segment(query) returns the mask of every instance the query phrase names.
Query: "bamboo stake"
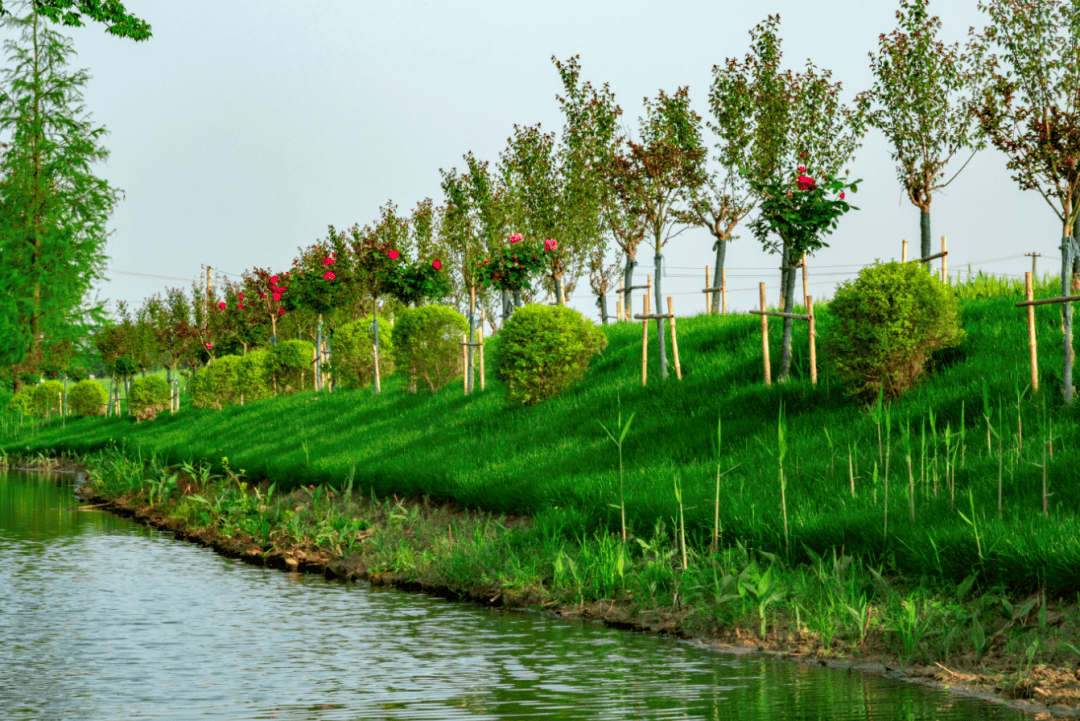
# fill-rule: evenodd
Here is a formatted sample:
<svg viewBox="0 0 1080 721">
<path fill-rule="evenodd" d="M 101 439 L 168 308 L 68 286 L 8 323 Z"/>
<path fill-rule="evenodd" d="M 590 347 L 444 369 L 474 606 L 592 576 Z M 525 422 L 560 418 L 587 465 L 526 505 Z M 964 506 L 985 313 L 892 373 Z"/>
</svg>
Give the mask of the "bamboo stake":
<svg viewBox="0 0 1080 721">
<path fill-rule="evenodd" d="M 902 262 L 905 263 L 907 262 L 907 256 L 908 242 L 905 238 L 902 242 Z"/>
<path fill-rule="evenodd" d="M 479 348 L 479 360 L 480 382 L 480 388 L 482 392 L 485 388 L 485 376 L 484 353 L 483 347 L 484 337 L 484 332 L 485 310 L 481 308 L 480 319 L 480 324 L 478 336 Z"/>
<path fill-rule="evenodd" d="M 771 386 L 771 378 L 769 354 L 768 333 L 768 325 L 767 316 L 763 314 L 766 312 L 766 298 L 765 283 L 761 282 L 759 285 L 761 312 L 763 313 L 761 317 L 763 355 L 764 363 L 764 373 L 766 386 Z"/>
<path fill-rule="evenodd" d="M 667 296 L 667 302 L 672 342 L 672 347 L 677 378 L 679 380 L 681 380 L 681 368 L 677 344 L 676 333 L 676 325 L 675 316 L 673 310 L 673 301 L 671 296 Z"/>
<path fill-rule="evenodd" d="M 1037 345 L 1035 325 L 1035 313 L 1033 305 L 1027 305 L 1027 312 L 1028 334 L 1029 345 L 1032 391 L 1038 392 L 1038 376 Z M 1025 299 L 1029 302 L 1033 300 L 1033 278 L 1031 272 L 1025 272 Z"/>
<path fill-rule="evenodd" d="M 726 284 L 726 268 L 721 268 L 721 286 L 722 308 L 722 314 L 726 315 L 727 311 Z"/>
<path fill-rule="evenodd" d="M 642 362 L 642 385 L 645 386 L 647 377 L 647 354 L 648 332 L 648 325 L 649 321 L 646 317 L 643 321 Z M 648 316 L 650 312 L 649 294 L 645 294 L 643 301 L 643 315 Z M 650 287 L 651 285 L 651 276 L 650 278 Z"/>
<path fill-rule="evenodd" d="M 942 236 L 941 239 L 942 264 L 941 271 L 941 279 L 942 283 L 945 283 L 947 278 L 947 263 L 946 256 L 947 258 L 946 243 L 946 236 Z"/>
<path fill-rule="evenodd" d="M 816 350 L 816 344 L 815 317 L 813 307 L 813 296 L 806 296 L 807 310 L 809 317 L 809 350 L 810 372 L 812 385 L 816 385 L 817 381 Z"/>
<path fill-rule="evenodd" d="M 710 266 L 707 265 L 705 268 L 705 288 L 711 288 L 710 279 Z M 711 293 L 705 293 L 706 311 L 707 315 L 711 313 Z"/>
</svg>

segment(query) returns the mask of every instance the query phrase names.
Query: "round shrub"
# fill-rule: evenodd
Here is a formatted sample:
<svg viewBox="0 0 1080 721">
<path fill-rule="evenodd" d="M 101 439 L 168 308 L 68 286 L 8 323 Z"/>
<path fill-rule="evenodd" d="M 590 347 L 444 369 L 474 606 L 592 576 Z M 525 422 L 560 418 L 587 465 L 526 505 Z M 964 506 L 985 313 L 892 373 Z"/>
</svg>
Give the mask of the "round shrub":
<svg viewBox="0 0 1080 721">
<path fill-rule="evenodd" d="M 273 360 L 270 350 L 259 349 L 252 351 L 241 357 L 236 369 L 236 377 L 241 400 L 246 403 L 255 401 L 273 395 Z"/>
<path fill-rule="evenodd" d="M 95 380 L 81 380 L 69 390 L 68 399 L 69 408 L 79 415 L 87 416 L 104 415 L 108 399 L 108 393 L 102 385 Z"/>
<path fill-rule="evenodd" d="M 331 362 L 339 374 L 339 380 L 344 387 L 361 388 L 373 382 L 374 363 L 372 358 L 374 338 L 371 328 L 373 317 L 370 316 L 345 324 L 335 329 L 332 340 Z M 394 370 L 394 343 L 396 336 L 396 330 L 386 318 L 379 316 L 379 369 L 381 378 L 387 378 Z"/>
<path fill-rule="evenodd" d="M 462 334 L 468 331 L 468 323 L 465 317 L 452 308 L 441 305 L 427 305 L 417 308 L 408 308 L 401 313 L 394 327 L 393 363 L 404 370 L 412 382 L 422 379 L 433 393 L 445 386 L 450 380 L 462 373 L 461 348 L 459 344 Z"/>
<path fill-rule="evenodd" d="M 314 388 L 314 359 L 315 347 L 313 342 L 301 340 L 290 340 L 281 342 L 270 351 L 273 371 L 273 379 L 278 393 L 290 393 L 300 390 Z"/>
<path fill-rule="evenodd" d="M 23 384 L 19 390 L 9 401 L 6 407 L 7 411 L 19 413 L 23 415 L 29 415 L 34 413 L 34 394 L 35 386 L 27 385 Z"/>
<path fill-rule="evenodd" d="M 607 339 L 601 330 L 579 312 L 570 308 L 529 304 L 515 311 L 499 334 L 497 365 L 497 377 L 508 382 L 507 400 L 528 404 L 536 404 L 561 393 L 584 375 L 590 358 L 607 347 Z"/>
<path fill-rule="evenodd" d="M 152 419 L 169 404 L 171 396 L 171 389 L 165 379 L 157 375 L 150 375 L 137 378 L 132 382 L 128 400 L 129 412 L 135 415 L 140 419 Z"/>
<path fill-rule="evenodd" d="M 854 393 L 875 394 L 882 388 L 886 397 L 895 398 L 911 387 L 925 371 L 926 363 L 934 351 L 958 345 L 964 339 L 964 331 L 960 328 L 958 300 L 946 286 L 919 264 L 890 262 L 864 268 L 857 279 L 840 284 L 829 307 L 833 322 L 823 336 L 823 346 L 838 374 L 853 384 Z"/>
<path fill-rule="evenodd" d="M 44 416 L 62 413 L 62 398 L 64 391 L 64 384 L 54 380 L 47 380 L 33 388 L 33 411 L 39 415 Z"/>
<path fill-rule="evenodd" d="M 219 410 L 228 405 L 235 405 L 239 399 L 239 392 L 237 386 L 236 370 L 241 356 L 225 355 L 215 359 L 208 365 L 197 372 L 189 387 L 189 393 L 193 407 L 200 408 L 210 407 Z"/>
</svg>

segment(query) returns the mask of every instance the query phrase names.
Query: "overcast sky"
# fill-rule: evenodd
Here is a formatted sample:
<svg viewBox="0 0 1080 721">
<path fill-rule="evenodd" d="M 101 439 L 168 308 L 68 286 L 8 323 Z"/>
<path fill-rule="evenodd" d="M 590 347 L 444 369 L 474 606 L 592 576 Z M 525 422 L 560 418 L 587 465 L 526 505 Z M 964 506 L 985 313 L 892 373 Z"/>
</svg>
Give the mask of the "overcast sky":
<svg viewBox="0 0 1080 721">
<path fill-rule="evenodd" d="M 687 84 L 696 111 L 707 119 L 712 66 L 749 51 L 749 29 L 772 13 L 780 13 L 785 66 L 799 69 L 808 58 L 842 82 L 845 101 L 872 84 L 867 55 L 895 25 L 895 2 L 832 3 L 791 0 L 644 3 L 552 0 L 543 3 L 328 0 L 124 0 L 128 9 L 152 24 L 154 38 L 140 43 L 107 35 L 99 24 L 61 30 L 74 38 L 78 65 L 92 72 L 85 100 L 95 122 L 106 126 L 111 157 L 97 172 L 126 193 L 112 220 L 108 250 L 111 281 L 100 288 L 103 297 L 139 303 L 147 296 L 203 276 L 204 264 L 236 275 L 251 266 L 288 267 L 298 248 L 326 236 L 328 223 L 340 228 L 375 221 L 378 207 L 391 198 L 405 211 L 427 196 L 441 203 L 439 168 L 463 167 L 464 152 L 495 162 L 515 124 L 541 123 L 545 130 L 560 130 L 559 76 L 550 59 L 580 55 L 584 80 L 610 84 L 630 126 L 636 126 L 643 99 Z M 933 236 L 948 235 L 949 268 L 1019 275 L 1032 264 L 1021 253 L 1042 252 L 1039 271 L 1055 268 L 1061 225 L 1039 194 L 1018 190 L 997 150 L 981 151 L 947 190 L 936 194 L 932 206 Z M 872 131 L 850 166 L 852 177 L 863 179 L 852 211 L 810 263 L 811 294 L 829 298 L 836 284 L 877 258 L 898 258 L 903 237 L 918 247 L 918 211 L 902 194 L 884 136 Z M 662 290 L 673 295 L 678 316 L 703 312 L 704 266 L 714 263 L 709 234 L 691 228 L 663 250 L 669 270 Z M 745 228 L 727 252 L 729 310 L 755 306 L 759 280 L 778 289 L 778 256 L 767 254 Z M 973 0 L 938 0 L 929 7 L 943 19 L 942 39 L 966 41 L 969 26 L 986 22 Z M 570 304 L 595 318 L 597 310 L 584 279 Z M 645 248 L 641 274 L 651 273 L 651 252 Z"/>
</svg>

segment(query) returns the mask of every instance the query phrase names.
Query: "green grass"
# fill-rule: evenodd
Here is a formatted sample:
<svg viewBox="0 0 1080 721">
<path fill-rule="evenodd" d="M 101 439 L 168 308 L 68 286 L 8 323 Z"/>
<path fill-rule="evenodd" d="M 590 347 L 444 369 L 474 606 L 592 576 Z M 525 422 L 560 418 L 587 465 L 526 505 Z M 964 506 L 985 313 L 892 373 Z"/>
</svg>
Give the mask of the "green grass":
<svg viewBox="0 0 1080 721">
<path fill-rule="evenodd" d="M 1077 411 L 1061 404 L 1061 334 L 1059 306 L 1036 307 L 1040 348 L 1040 392 L 1024 392 L 1029 377 L 1025 312 L 1012 306 L 1023 294 L 1013 283 L 980 275 L 959 287 L 965 343 L 935 356 L 931 376 L 888 409 L 890 432 L 879 450 L 877 423 L 830 373 L 819 342 L 820 382 L 815 389 L 808 380 L 806 326 L 795 324 L 792 380 L 784 385 L 763 386 L 759 318 L 747 316 L 679 318 L 679 344 L 684 380 L 661 383 L 655 357 L 651 357 L 646 388 L 640 382 L 640 324 L 607 326 L 608 348 L 592 362 L 586 378 L 560 397 L 535 408 L 508 406 L 490 368 L 486 391 L 465 397 L 456 381 L 435 396 L 408 394 L 399 375 L 386 379 L 378 397 L 370 389 L 274 398 L 222 411 L 190 410 L 136 425 L 130 418 L 83 419 L 14 430 L 6 420 L 0 448 L 8 454 L 69 451 L 83 453 L 116 445 L 170 462 L 208 462 L 220 471 L 223 459 L 253 479 L 273 479 L 281 493 L 314 482 L 340 487 L 353 469 L 357 491 L 431 497 L 490 511 L 557 518 L 569 538 L 620 528 L 618 450 L 597 420 L 612 428 L 618 412 L 637 414 L 623 446 L 626 523 L 635 537 L 646 538 L 661 521 L 674 529 L 679 519 L 675 479 L 681 490 L 688 547 L 702 551 L 712 539 L 718 461 L 713 449 L 721 419 L 720 472 L 720 503 L 721 545 L 784 554 L 776 428 L 782 409 L 787 449 L 783 466 L 792 565 L 835 550 L 908 574 L 939 576 L 957 583 L 975 572 L 982 582 L 1070 597 L 1080 589 L 1075 569 L 1080 567 L 1080 489 L 1070 468 L 1076 464 Z M 983 385 L 992 410 L 992 448 L 987 449 Z M 779 359 L 780 323 L 770 323 L 771 358 Z M 1040 281 L 1036 297 L 1057 296 L 1055 278 Z M 820 336 L 832 322 L 826 304 L 816 308 Z M 1049 514 L 1042 515 L 1043 453 L 1049 490 Z M 909 477 L 903 436 L 910 427 L 911 473 Z M 953 486 L 945 480 L 946 454 L 956 475 Z M 909 520 L 913 484 L 915 523 Z M 998 518 L 999 476 L 1003 514 Z"/>
</svg>

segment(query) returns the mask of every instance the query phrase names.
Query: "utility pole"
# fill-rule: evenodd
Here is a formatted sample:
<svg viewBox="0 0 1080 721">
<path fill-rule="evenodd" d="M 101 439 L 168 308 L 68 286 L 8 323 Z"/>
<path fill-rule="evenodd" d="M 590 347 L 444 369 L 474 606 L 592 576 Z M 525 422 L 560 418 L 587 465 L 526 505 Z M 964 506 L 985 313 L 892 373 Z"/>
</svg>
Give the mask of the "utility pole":
<svg viewBox="0 0 1080 721">
<path fill-rule="evenodd" d="M 1032 275 L 1033 279 L 1037 278 L 1036 265 L 1036 259 L 1041 256 L 1041 254 L 1032 252 L 1023 254 L 1026 256 L 1032 257 Z"/>
</svg>

